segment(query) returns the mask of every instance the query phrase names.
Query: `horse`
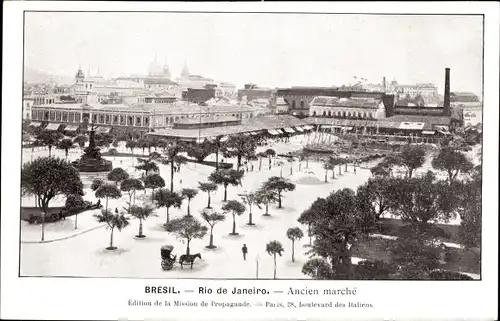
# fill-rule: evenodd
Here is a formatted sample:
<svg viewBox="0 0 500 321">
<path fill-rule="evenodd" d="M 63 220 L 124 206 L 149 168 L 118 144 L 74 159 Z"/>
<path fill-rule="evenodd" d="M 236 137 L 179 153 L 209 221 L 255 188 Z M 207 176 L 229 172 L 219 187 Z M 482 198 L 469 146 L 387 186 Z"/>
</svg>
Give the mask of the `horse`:
<svg viewBox="0 0 500 321">
<path fill-rule="evenodd" d="M 201 254 L 199 253 L 192 255 L 186 255 L 188 254 L 181 255 L 179 259 L 179 263 L 181 266 L 182 269 L 185 262 L 189 265 L 189 264 L 191 265 L 191 269 L 193 269 L 193 265 L 196 258 L 202 259 Z"/>
</svg>

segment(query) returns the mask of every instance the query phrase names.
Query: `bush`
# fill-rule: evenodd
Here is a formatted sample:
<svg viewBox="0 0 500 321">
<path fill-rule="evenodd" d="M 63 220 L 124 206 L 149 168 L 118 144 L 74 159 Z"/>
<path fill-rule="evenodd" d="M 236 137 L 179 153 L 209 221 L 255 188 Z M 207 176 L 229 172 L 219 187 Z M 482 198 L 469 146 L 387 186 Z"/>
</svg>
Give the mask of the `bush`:
<svg viewBox="0 0 500 321">
<path fill-rule="evenodd" d="M 465 274 L 459 273 L 460 272 L 455 272 L 443 270 L 434 270 L 429 273 L 429 278 L 433 280 L 473 280 L 473 278 Z"/>
<path fill-rule="evenodd" d="M 86 204 L 81 195 L 69 194 L 71 195 L 68 195 L 66 200 L 65 207 L 66 211 L 71 212 L 75 212 L 83 208 L 85 208 Z"/>
<path fill-rule="evenodd" d="M 385 280 L 390 279 L 390 275 L 397 272 L 397 267 L 392 264 L 386 262 L 381 260 L 363 260 L 358 263 L 354 268 L 353 279 L 362 280 Z"/>
<path fill-rule="evenodd" d="M 408 224 L 400 227 L 397 234 L 399 236 L 403 236 L 417 234 L 428 237 L 433 238 L 450 238 L 450 235 L 443 229 L 441 227 L 426 223 L 411 223 L 413 224 Z"/>
</svg>

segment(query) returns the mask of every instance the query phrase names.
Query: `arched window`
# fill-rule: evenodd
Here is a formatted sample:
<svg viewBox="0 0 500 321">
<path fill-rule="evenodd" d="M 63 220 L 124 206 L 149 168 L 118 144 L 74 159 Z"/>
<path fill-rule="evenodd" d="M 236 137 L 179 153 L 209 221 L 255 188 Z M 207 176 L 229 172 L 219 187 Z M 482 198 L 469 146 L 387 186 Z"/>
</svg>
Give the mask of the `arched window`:
<svg viewBox="0 0 500 321">
<path fill-rule="evenodd" d="M 295 109 L 296 107 L 296 102 L 294 99 L 292 102 L 292 108 Z"/>
<path fill-rule="evenodd" d="M 316 115 L 316 111 L 313 111 L 313 117 L 317 116 Z"/>
<path fill-rule="evenodd" d="M 325 117 L 326 115 L 326 111 L 323 111 L 322 116 Z"/>
<path fill-rule="evenodd" d="M 134 117 L 130 116 L 128 117 L 128 121 L 127 125 L 133 125 L 133 118 Z"/>
<path fill-rule="evenodd" d="M 304 101 L 301 101 L 300 103 L 302 110 L 304 107 Z"/>
<path fill-rule="evenodd" d="M 328 117 L 331 117 L 332 115 L 331 111 L 328 111 Z"/>
</svg>

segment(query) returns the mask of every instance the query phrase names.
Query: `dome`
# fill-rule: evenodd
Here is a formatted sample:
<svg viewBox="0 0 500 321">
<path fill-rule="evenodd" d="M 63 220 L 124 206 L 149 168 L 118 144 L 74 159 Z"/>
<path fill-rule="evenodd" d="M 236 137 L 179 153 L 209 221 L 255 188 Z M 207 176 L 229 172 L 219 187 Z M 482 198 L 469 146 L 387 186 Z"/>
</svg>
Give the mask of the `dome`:
<svg viewBox="0 0 500 321">
<path fill-rule="evenodd" d="M 149 75 L 152 76 L 161 75 L 163 71 L 161 65 L 157 62 L 156 57 L 155 57 L 154 61 L 150 64 L 148 72 Z"/>
</svg>

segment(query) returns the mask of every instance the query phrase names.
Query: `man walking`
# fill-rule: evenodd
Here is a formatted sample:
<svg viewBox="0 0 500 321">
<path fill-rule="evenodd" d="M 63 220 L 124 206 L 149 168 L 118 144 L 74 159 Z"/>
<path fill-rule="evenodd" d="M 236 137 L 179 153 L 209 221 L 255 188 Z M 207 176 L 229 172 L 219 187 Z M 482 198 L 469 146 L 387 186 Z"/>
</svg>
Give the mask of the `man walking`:
<svg viewBox="0 0 500 321">
<path fill-rule="evenodd" d="M 244 244 L 241 250 L 242 250 L 244 260 L 246 261 L 246 256 L 248 252 L 248 248 L 247 248 L 246 244 Z"/>
</svg>

